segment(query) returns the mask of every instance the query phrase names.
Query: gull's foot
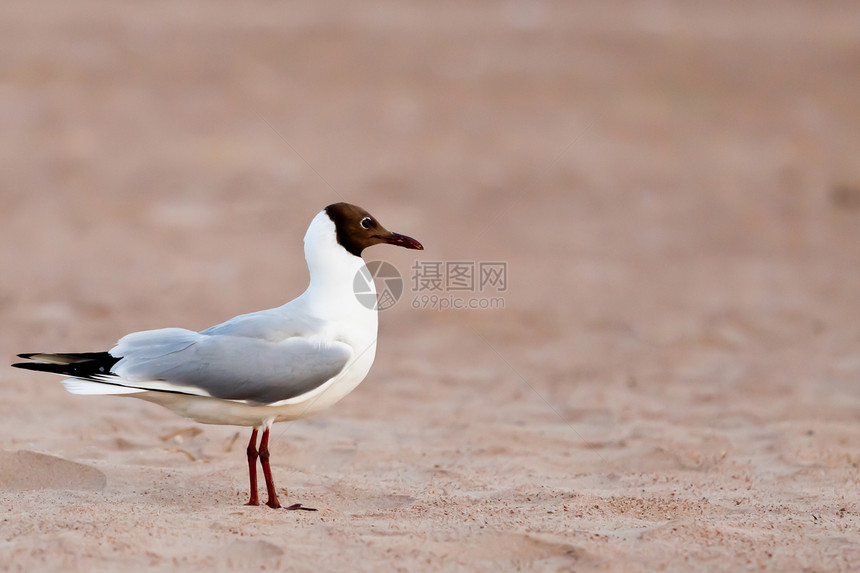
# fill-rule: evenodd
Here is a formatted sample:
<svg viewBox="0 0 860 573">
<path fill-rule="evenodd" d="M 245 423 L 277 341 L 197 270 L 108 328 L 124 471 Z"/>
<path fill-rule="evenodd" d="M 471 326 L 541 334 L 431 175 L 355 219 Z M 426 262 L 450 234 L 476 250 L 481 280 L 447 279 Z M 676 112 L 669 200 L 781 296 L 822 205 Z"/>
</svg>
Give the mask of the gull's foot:
<svg viewBox="0 0 860 573">
<path fill-rule="evenodd" d="M 251 500 L 244 505 L 246 506 L 260 506 L 259 501 L 255 500 Z"/>
<path fill-rule="evenodd" d="M 297 510 L 310 511 L 312 512 L 319 511 L 315 508 L 313 508 L 304 506 L 300 503 L 297 503 L 292 505 L 285 508 L 287 510 Z"/>
<path fill-rule="evenodd" d="M 266 502 L 267 506 L 273 509 L 279 509 L 282 507 L 278 500 L 277 499 L 273 500 L 270 499 L 270 500 Z"/>
</svg>

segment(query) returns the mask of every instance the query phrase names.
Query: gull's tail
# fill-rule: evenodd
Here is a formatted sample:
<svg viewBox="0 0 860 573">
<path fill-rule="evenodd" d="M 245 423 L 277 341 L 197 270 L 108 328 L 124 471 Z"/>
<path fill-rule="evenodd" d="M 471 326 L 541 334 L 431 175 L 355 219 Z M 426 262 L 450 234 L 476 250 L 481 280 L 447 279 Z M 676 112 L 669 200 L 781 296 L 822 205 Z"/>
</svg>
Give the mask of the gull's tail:
<svg viewBox="0 0 860 573">
<path fill-rule="evenodd" d="M 13 367 L 42 372 L 52 373 L 69 377 L 62 382 L 67 391 L 76 394 L 125 394 L 141 392 L 140 389 L 127 387 L 111 382 L 111 369 L 120 359 L 112 356 L 107 352 L 92 352 L 90 353 L 25 353 L 17 356 L 33 361 L 12 364 Z"/>
<path fill-rule="evenodd" d="M 92 352 L 90 353 L 31 353 L 19 354 L 18 357 L 34 361 L 11 364 L 13 367 L 68 376 L 84 378 L 90 378 L 97 375 L 107 375 L 113 366 L 119 359 L 106 352 Z"/>
</svg>

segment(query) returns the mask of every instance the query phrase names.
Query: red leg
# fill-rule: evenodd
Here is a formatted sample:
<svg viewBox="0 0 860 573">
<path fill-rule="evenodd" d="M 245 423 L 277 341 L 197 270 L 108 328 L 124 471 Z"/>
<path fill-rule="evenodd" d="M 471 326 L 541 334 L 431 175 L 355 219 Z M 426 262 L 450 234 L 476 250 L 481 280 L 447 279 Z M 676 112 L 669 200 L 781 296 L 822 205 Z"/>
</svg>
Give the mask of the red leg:
<svg viewBox="0 0 860 573">
<path fill-rule="evenodd" d="M 280 508 L 281 506 L 277 497 L 269 463 L 269 452 L 268 448 L 269 430 L 267 426 L 263 433 L 260 444 L 259 455 L 266 483 L 268 498 L 267 505 L 272 508 Z"/>
<path fill-rule="evenodd" d="M 250 500 L 246 505 L 256 506 L 259 505 L 257 483 L 256 463 L 258 456 L 258 452 L 256 448 L 258 429 L 254 427 L 247 450 L 248 463 L 249 467 L 250 487 Z"/>
</svg>

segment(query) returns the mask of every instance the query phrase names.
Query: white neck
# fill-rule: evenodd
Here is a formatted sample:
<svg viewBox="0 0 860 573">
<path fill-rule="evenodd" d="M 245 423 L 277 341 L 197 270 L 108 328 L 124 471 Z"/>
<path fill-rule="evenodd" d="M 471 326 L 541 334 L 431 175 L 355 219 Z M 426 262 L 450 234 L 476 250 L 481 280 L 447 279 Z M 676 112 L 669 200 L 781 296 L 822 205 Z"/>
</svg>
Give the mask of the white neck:
<svg viewBox="0 0 860 573">
<path fill-rule="evenodd" d="M 310 284 L 302 296 L 316 314 L 327 316 L 370 312 L 356 298 L 353 287 L 356 276 L 365 265 L 363 258 L 352 255 L 337 242 L 335 226 L 325 211 L 321 211 L 312 221 L 304 238 L 304 251 L 310 274 Z"/>
</svg>

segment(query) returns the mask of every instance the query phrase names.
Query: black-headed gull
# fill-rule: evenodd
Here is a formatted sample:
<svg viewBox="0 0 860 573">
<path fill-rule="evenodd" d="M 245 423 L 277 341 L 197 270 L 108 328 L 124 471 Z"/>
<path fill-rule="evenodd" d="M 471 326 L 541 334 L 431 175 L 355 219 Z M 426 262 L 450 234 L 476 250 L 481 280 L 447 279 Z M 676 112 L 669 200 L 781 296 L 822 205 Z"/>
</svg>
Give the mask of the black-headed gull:
<svg viewBox="0 0 860 573">
<path fill-rule="evenodd" d="M 62 383 L 69 392 L 77 394 L 124 395 L 148 400 L 201 423 L 247 426 L 254 427 L 247 450 L 250 479 L 250 505 L 258 505 L 256 461 L 259 456 L 266 482 L 269 507 L 280 508 L 269 465 L 268 439 L 272 423 L 303 418 L 331 406 L 352 391 L 366 376 L 375 358 L 378 320 L 377 311 L 358 300 L 352 289 L 357 272 L 367 272 L 361 253 L 367 247 L 382 243 L 422 250 L 422 244 L 409 237 L 388 231 L 364 209 L 344 202 L 330 205 L 314 217 L 304 238 L 304 250 L 311 281 L 303 294 L 280 307 L 238 316 L 200 332 L 177 328 L 142 331 L 125 336 L 108 352 L 80 353 L 31 353 L 18 355 L 33 361 L 12 366 L 68 376 Z M 257 450 L 258 430 L 264 430 Z M 292 509 L 307 509 L 296 503 Z"/>
</svg>

